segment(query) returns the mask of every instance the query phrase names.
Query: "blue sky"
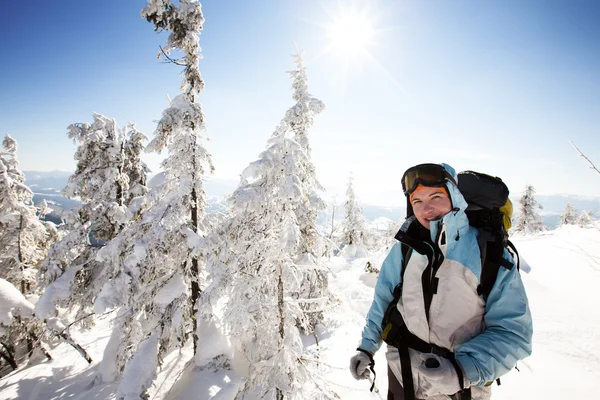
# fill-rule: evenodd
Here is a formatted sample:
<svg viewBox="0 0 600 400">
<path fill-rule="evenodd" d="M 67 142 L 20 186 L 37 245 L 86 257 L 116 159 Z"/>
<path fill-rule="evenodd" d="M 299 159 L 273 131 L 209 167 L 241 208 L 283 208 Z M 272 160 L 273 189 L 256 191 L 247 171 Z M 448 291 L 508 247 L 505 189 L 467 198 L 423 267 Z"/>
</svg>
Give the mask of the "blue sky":
<svg viewBox="0 0 600 400">
<path fill-rule="evenodd" d="M 203 58 L 200 65 L 207 87 L 198 99 L 204 107 L 216 173 L 212 180 L 228 179 L 234 181 L 247 164 L 256 159 L 292 101 L 291 82 L 286 72 L 293 68 L 294 41 L 304 51 L 311 93 L 325 102 L 327 110 L 316 118 L 311 134 L 312 155 L 320 179 L 330 195 L 342 197 L 347 179 L 352 170 L 357 194 L 365 202 L 388 205 L 403 204 L 398 178 L 407 167 L 422 162 L 447 162 L 459 170 L 472 169 L 503 177 L 514 195 L 530 183 L 542 194 L 563 193 L 600 196 L 600 176 L 569 145 L 571 139 L 600 169 L 600 2 L 579 0 L 429 1 L 373 0 L 369 1 L 291 0 L 272 1 L 218 0 L 202 2 L 206 21 L 201 38 Z M 19 143 L 22 170 L 74 170 L 74 144 L 67 138 L 66 127 L 73 122 L 91 122 L 93 111 L 115 118 L 120 126 L 132 121 L 150 138 L 169 96 L 177 96 L 181 79 L 179 67 L 157 60 L 158 46 L 163 44 L 167 35 L 157 33 L 139 15 L 146 1 L 104 0 L 100 2 L 37 0 L 7 3 L 3 8 L 6 19 L 3 31 L 4 62 L 0 70 L 0 134 L 10 133 Z M 344 41 L 332 45 L 331 32 L 339 30 L 341 17 L 353 13 L 361 17 L 349 34 L 358 42 L 349 53 L 343 51 Z M 145 159 L 156 173 L 160 156 L 152 155 Z"/>
</svg>

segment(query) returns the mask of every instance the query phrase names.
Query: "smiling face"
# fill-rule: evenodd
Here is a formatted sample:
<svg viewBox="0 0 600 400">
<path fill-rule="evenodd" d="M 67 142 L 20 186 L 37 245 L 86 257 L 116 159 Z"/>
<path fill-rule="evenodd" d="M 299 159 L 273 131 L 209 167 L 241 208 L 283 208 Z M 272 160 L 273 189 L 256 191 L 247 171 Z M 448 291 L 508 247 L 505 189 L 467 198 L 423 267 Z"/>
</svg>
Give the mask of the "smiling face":
<svg viewBox="0 0 600 400">
<path fill-rule="evenodd" d="M 431 187 L 421 186 L 414 192 L 412 194 L 410 199 L 414 214 L 423 227 L 430 229 L 430 222 L 441 218 L 449 212 L 450 212 L 452 208 L 451 201 L 445 189 L 438 187 Z"/>
</svg>

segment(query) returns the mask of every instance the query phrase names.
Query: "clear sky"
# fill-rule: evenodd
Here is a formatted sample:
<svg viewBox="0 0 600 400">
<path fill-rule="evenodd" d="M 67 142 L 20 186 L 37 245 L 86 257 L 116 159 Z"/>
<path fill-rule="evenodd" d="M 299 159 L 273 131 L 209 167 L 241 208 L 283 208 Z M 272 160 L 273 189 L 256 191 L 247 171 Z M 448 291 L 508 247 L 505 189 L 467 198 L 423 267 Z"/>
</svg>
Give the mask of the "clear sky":
<svg viewBox="0 0 600 400">
<path fill-rule="evenodd" d="M 286 72 L 293 68 L 294 41 L 304 52 L 311 94 L 325 102 L 327 109 L 316 118 L 311 134 L 312 156 L 320 179 L 330 195 L 343 196 L 349 173 L 353 172 L 355 189 L 361 201 L 386 205 L 403 204 L 399 181 L 404 169 L 421 162 L 447 162 L 459 170 L 472 169 L 503 177 L 513 194 L 522 192 L 526 184 L 533 184 L 539 194 L 563 193 L 600 196 L 600 176 L 571 148 L 570 139 L 600 168 L 600 1 L 573 0 L 505 0 L 501 1 L 405 0 L 334 1 L 330 0 L 207 0 L 202 2 L 206 22 L 200 40 L 203 56 L 200 65 L 207 87 L 198 100 L 204 107 L 210 141 L 207 145 L 217 169 L 213 178 L 237 180 L 240 172 L 263 151 L 267 140 L 291 104 L 291 81 Z M 121 127 L 130 121 L 151 138 L 169 97 L 179 94 L 180 67 L 157 60 L 158 46 L 164 44 L 167 35 L 154 33 L 152 26 L 139 16 L 145 0 L 60 1 L 34 0 L 4 3 L 3 60 L 0 70 L 0 134 L 10 133 L 20 144 L 19 156 L 23 170 L 74 170 L 74 146 L 66 135 L 66 127 L 73 122 L 91 122 L 93 111 L 116 119 Z M 159 155 L 145 158 L 154 173 L 158 172 Z"/>
</svg>

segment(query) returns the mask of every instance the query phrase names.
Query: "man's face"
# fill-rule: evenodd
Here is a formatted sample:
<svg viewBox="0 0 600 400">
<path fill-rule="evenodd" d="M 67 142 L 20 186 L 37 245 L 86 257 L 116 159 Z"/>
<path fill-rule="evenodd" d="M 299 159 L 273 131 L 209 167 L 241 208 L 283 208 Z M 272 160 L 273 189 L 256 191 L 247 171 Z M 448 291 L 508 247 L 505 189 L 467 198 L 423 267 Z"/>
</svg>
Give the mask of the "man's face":
<svg viewBox="0 0 600 400">
<path fill-rule="evenodd" d="M 415 215 L 417 219 L 425 228 L 430 229 L 430 222 L 439 219 L 451 211 L 451 201 L 448 195 L 444 189 L 439 187 L 423 187 L 413 193 L 411 203 Z"/>
</svg>

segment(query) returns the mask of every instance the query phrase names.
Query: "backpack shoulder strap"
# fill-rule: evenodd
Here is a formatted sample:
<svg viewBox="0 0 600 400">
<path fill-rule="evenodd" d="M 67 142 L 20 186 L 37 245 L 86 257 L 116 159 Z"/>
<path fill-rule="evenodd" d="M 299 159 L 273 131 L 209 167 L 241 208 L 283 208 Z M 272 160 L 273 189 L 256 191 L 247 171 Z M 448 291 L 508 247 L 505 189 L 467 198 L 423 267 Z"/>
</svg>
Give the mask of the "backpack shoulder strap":
<svg viewBox="0 0 600 400">
<path fill-rule="evenodd" d="M 520 270 L 520 257 L 516 248 L 514 244 L 509 240 L 507 240 L 507 246 L 509 250 L 509 251 L 513 256 L 514 260 L 515 258 L 517 268 Z"/>
<path fill-rule="evenodd" d="M 481 254 L 481 263 L 482 269 L 480 279 L 480 283 L 477 289 L 478 294 L 483 296 L 486 301 L 495 283 L 498 272 L 501 266 L 510 270 L 515 265 L 503 257 L 504 251 L 504 239 L 501 233 L 494 234 L 491 230 L 483 228 L 479 228 L 479 233 L 478 242 Z M 513 249 L 515 247 L 510 243 Z"/>
</svg>

